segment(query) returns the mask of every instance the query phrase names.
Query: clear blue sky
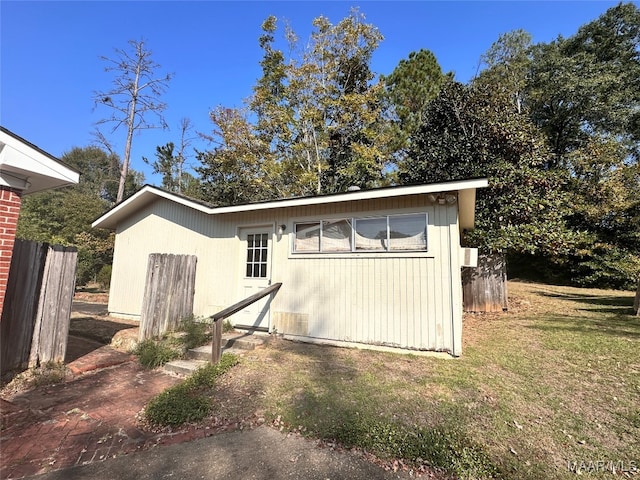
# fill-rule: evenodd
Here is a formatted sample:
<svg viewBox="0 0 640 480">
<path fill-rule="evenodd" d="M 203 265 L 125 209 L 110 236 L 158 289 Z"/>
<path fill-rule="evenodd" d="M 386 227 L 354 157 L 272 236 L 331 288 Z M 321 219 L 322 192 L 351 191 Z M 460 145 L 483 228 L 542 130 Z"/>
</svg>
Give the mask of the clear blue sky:
<svg viewBox="0 0 640 480">
<path fill-rule="evenodd" d="M 502 33 L 521 28 L 532 34 L 534 42 L 548 42 L 559 35 L 568 36 L 618 2 L 604 1 L 504 1 L 496 2 L 474 1 L 251 1 L 109 1 L 42 2 L 1 0 L 0 8 L 0 124 L 59 158 L 72 147 L 91 145 L 93 125 L 100 117 L 91 102 L 93 90 L 107 90 L 113 77 L 105 71 L 100 56 L 113 56 L 114 48 L 125 48 L 129 39 L 145 39 L 162 71 L 176 74 L 163 100 L 169 105 L 165 115 L 171 131 L 144 131 L 134 138 L 131 167 L 144 173 L 147 183 L 161 183 L 140 158 L 154 158 L 155 147 L 178 139 L 180 118 L 189 117 L 198 132 L 210 133 L 211 127 L 207 112 L 216 106 L 240 107 L 260 75 L 261 50 L 258 45 L 261 23 L 269 14 L 287 20 L 301 39 L 307 39 L 313 18 L 324 14 L 334 25 L 349 14 L 351 7 L 359 7 L 368 22 L 376 26 L 385 38 L 373 57 L 372 70 L 378 74 L 388 74 L 411 52 L 424 48 L 433 51 L 444 71 L 453 71 L 457 80 L 466 82 L 476 74 L 480 57 Z M 109 138 L 123 156 L 125 130 L 121 130 Z M 204 150 L 207 144 L 196 142 L 194 146 Z"/>
</svg>

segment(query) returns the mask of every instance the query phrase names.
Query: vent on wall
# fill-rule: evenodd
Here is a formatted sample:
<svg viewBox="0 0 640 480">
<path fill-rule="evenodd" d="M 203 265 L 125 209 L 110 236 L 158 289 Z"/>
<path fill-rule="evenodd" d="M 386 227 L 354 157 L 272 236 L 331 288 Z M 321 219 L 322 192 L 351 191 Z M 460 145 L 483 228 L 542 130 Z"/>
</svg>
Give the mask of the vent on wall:
<svg viewBox="0 0 640 480">
<path fill-rule="evenodd" d="M 461 266 L 466 267 L 478 267 L 478 248 L 461 248 Z"/>
</svg>

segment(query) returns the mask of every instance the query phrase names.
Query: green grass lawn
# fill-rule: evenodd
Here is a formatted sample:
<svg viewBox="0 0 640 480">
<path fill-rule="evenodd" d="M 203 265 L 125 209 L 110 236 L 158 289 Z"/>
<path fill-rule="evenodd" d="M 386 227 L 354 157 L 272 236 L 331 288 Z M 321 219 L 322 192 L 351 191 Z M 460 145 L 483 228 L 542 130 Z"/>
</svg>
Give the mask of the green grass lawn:
<svg viewBox="0 0 640 480">
<path fill-rule="evenodd" d="M 214 393 L 215 415 L 231 418 L 264 417 L 279 427 L 365 449 L 384 459 L 404 458 L 409 465 L 432 465 L 458 478 L 575 479 L 577 468 L 590 478 L 612 478 L 611 469 L 640 468 L 640 318 L 632 315 L 633 293 L 584 289 L 509 282 L 510 312 L 503 314 L 465 316 L 463 355 L 456 360 L 308 345 L 279 340 L 242 358 L 239 365 L 221 379 Z"/>
</svg>

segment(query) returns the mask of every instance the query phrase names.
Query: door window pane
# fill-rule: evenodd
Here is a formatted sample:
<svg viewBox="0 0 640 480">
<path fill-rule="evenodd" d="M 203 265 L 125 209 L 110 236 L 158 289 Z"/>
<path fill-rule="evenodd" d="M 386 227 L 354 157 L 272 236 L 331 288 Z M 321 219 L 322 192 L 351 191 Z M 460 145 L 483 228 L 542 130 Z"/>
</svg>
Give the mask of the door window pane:
<svg viewBox="0 0 640 480">
<path fill-rule="evenodd" d="M 247 253 L 246 276 L 250 278 L 266 278 L 267 274 L 268 248 L 268 234 L 249 234 L 247 237 Z"/>
</svg>

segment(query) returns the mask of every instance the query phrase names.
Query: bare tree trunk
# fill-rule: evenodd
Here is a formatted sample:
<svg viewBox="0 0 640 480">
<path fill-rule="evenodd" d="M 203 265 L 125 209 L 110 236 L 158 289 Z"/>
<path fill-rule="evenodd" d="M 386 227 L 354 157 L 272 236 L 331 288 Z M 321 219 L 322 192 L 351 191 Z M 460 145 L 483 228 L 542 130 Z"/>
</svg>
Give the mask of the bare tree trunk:
<svg viewBox="0 0 640 480">
<path fill-rule="evenodd" d="M 640 282 L 639 280 L 638 287 L 635 297 L 634 304 L 634 313 L 639 316 L 640 316 Z"/>
<path fill-rule="evenodd" d="M 140 67 L 139 63 L 136 67 L 136 72 L 135 81 L 133 88 L 131 103 L 129 110 L 129 114 L 127 122 L 127 136 L 124 156 L 122 164 L 119 186 L 116 201 L 116 203 L 120 203 L 123 200 L 125 187 L 128 174 L 132 141 L 135 128 L 135 117 L 137 104 L 138 88 L 140 76 Z"/>
<path fill-rule="evenodd" d="M 146 48 L 143 41 L 129 40 L 130 51 L 116 49 L 116 58 L 100 57 L 109 64 L 105 69 L 108 72 L 118 72 L 113 82 L 114 87 L 110 90 L 95 92 L 93 98 L 95 105 L 102 105 L 111 109 L 111 115 L 98 121 L 97 124 L 114 123 L 112 134 L 121 126 L 126 126 L 127 131 L 124 156 L 120 168 L 120 175 L 116 203 L 120 203 L 124 198 L 126 184 L 129 172 L 132 142 L 135 131 L 151 128 L 166 128 L 166 124 L 162 115 L 167 106 L 159 98 L 172 78 L 171 74 L 155 78 L 154 71 L 160 66 L 151 60 L 151 52 Z M 157 117 L 155 122 L 145 119 L 150 112 Z M 98 130 L 97 135 L 102 144 L 106 144 L 104 137 Z"/>
</svg>

